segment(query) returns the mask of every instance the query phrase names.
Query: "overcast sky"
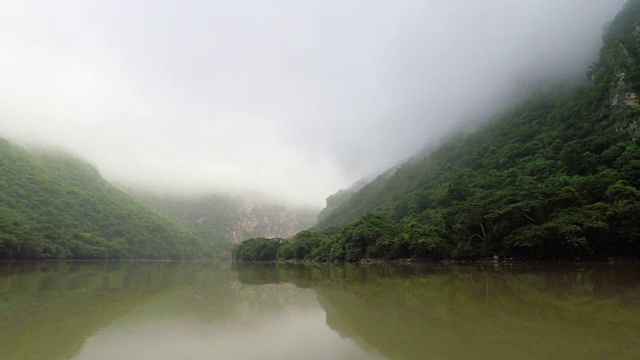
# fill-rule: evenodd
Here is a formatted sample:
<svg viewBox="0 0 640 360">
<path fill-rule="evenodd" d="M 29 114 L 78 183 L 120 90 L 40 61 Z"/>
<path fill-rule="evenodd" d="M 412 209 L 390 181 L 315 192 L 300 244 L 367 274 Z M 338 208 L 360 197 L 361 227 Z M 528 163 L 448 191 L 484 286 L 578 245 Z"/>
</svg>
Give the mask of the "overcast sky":
<svg viewBox="0 0 640 360">
<path fill-rule="evenodd" d="M 287 0 L 186 1 L 168 0 L 51 1 L 5 0 L 0 3 L 0 136 L 24 143 L 40 142 L 62 147 L 90 161 L 111 181 L 170 191 L 260 191 L 299 204 L 323 206 L 325 197 L 355 181 L 388 168 L 463 125 L 476 123 L 497 109 L 524 85 L 540 78 L 582 74 L 595 59 L 604 26 L 621 8 L 625 0 L 333 0 L 311 1 Z"/>
</svg>

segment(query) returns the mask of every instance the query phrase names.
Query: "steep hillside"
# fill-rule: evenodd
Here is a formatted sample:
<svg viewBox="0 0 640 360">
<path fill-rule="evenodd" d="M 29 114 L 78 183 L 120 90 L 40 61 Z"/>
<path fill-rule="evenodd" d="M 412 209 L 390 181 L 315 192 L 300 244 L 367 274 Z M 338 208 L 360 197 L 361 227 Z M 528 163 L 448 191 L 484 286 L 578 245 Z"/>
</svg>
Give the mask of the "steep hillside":
<svg viewBox="0 0 640 360">
<path fill-rule="evenodd" d="M 92 166 L 70 156 L 59 154 L 52 155 L 42 152 L 30 152 L 0 138 L 0 259 L 92 259 L 121 258 L 176 259 L 210 257 L 211 253 L 196 237 L 167 219 L 155 213 L 107 183 Z"/>
<path fill-rule="evenodd" d="M 368 185 L 371 187 L 381 186 L 386 181 L 402 166 L 398 165 L 386 170 L 383 174 L 375 177 L 364 178 L 354 183 L 353 185 L 346 189 L 342 189 L 331 195 L 326 198 L 326 205 L 318 215 L 317 220 L 320 223 L 337 209 L 350 200 L 352 195 L 358 192 L 366 186 Z M 432 150 L 424 149 L 420 154 L 425 154 Z"/>
<path fill-rule="evenodd" d="M 273 204 L 256 196 L 230 196 L 219 195 L 197 196 L 161 196 L 141 193 L 134 190 L 126 190 L 133 196 L 153 209 L 191 229 L 206 243 L 211 244 L 222 251 L 230 251 L 233 245 L 252 237 L 287 238 L 314 225 L 317 211 L 305 208 L 298 208 L 281 205 Z"/>
<path fill-rule="evenodd" d="M 318 221 L 321 221 L 338 208 L 348 201 L 351 196 L 355 193 L 362 189 L 369 182 L 365 180 L 360 180 L 352 185 L 351 187 L 345 189 L 341 189 L 335 193 L 326 198 L 326 205 L 318 215 Z"/>
<path fill-rule="evenodd" d="M 640 0 L 630 0 L 606 31 L 599 61 L 588 70 L 589 85 L 568 93 L 562 86 L 541 91 L 472 134 L 451 140 L 432 153 L 404 165 L 387 179 L 377 179 L 352 196 L 317 224 L 315 237 L 298 236 L 284 248 L 305 246 L 306 251 L 281 251 L 278 256 L 286 258 L 292 253 L 320 260 L 356 260 L 364 258 L 471 258 L 497 255 L 536 258 L 627 256 L 640 256 L 640 114 L 638 95 L 640 88 Z"/>
</svg>

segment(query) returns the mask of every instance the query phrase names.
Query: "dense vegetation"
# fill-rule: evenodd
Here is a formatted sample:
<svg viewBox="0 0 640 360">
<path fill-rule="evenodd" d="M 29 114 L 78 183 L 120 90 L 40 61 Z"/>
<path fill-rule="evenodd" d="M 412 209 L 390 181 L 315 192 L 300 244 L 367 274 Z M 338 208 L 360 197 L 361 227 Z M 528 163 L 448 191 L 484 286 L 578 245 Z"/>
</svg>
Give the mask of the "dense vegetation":
<svg viewBox="0 0 640 360">
<path fill-rule="evenodd" d="M 212 257 L 212 253 L 198 238 L 167 219 L 155 213 L 107 183 L 92 166 L 67 155 L 29 152 L 0 138 L 0 259 L 105 259 L 109 258 L 184 259 Z"/>
<path fill-rule="evenodd" d="M 637 256 L 640 252 L 640 110 L 638 102 L 640 81 L 640 0 L 631 0 L 607 28 L 599 61 L 588 70 L 589 84 L 569 93 L 560 86 L 540 92 L 470 135 L 453 139 L 431 153 L 406 163 L 391 176 L 374 180 L 321 220 L 311 232 L 300 233 L 287 242 L 274 240 L 270 246 L 265 239 L 249 241 L 236 248 L 236 258 L 242 260 L 265 259 L 254 252 L 269 248 L 264 254 L 277 254 L 269 259 L 300 259 L 356 261 L 365 258 L 465 259 L 497 255 L 525 258 L 551 258 Z"/>
</svg>

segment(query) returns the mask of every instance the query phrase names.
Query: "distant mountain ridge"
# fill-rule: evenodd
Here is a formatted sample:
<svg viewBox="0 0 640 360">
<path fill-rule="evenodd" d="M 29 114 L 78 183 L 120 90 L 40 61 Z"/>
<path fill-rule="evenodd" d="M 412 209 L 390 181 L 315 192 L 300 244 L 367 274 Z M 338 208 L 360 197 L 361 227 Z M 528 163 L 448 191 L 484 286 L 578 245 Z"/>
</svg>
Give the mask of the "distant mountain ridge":
<svg viewBox="0 0 640 360">
<path fill-rule="evenodd" d="M 194 232 L 206 243 L 212 243 L 216 248 L 229 252 L 233 245 L 253 237 L 288 238 L 303 230 L 312 227 L 316 221 L 317 211 L 313 209 L 281 205 L 264 199 L 259 196 L 241 195 L 228 195 L 214 194 L 198 196 L 158 195 L 142 192 L 129 188 L 128 193 L 158 212 L 180 223 Z"/>
</svg>

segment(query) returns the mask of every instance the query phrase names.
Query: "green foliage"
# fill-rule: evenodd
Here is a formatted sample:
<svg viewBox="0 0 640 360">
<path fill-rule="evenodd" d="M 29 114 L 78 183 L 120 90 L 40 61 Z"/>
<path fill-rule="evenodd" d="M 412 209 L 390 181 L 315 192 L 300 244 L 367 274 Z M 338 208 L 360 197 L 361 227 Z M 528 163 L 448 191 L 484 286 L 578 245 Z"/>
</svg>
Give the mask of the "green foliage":
<svg viewBox="0 0 640 360">
<path fill-rule="evenodd" d="M 598 63 L 591 67 L 588 75 L 593 83 L 568 93 L 562 86 L 539 92 L 471 134 L 452 139 L 431 153 L 412 159 L 392 174 L 381 175 L 320 220 L 313 231 L 332 229 L 310 253 L 305 251 L 304 257 L 326 261 L 339 260 L 354 261 L 369 257 L 390 259 L 409 257 L 431 259 L 453 258 L 462 259 L 499 255 L 526 258 L 555 258 L 629 256 L 640 256 L 640 111 L 628 95 L 640 92 L 640 0 L 631 0 L 608 29 Z M 300 258 L 295 253 L 282 250 L 286 257 Z"/>
<path fill-rule="evenodd" d="M 386 250 L 390 250 L 393 246 L 398 233 L 396 226 L 388 217 L 380 214 L 367 214 L 343 230 L 342 235 L 344 254 L 344 260 L 349 261 L 359 260 L 365 258 L 378 258 L 386 256 Z"/>
<path fill-rule="evenodd" d="M 233 255 L 234 259 L 245 261 L 272 261 L 276 260 L 279 250 L 284 243 L 281 239 L 254 238 L 242 242 L 241 244 L 236 245 L 233 249 Z"/>
<path fill-rule="evenodd" d="M 58 154 L 31 153 L 0 138 L 0 259 L 108 259 L 134 258 L 157 259 L 181 259 L 208 258 L 212 252 L 197 238 L 167 219 L 156 214 L 104 181 L 93 167 L 70 156 Z"/>
</svg>

